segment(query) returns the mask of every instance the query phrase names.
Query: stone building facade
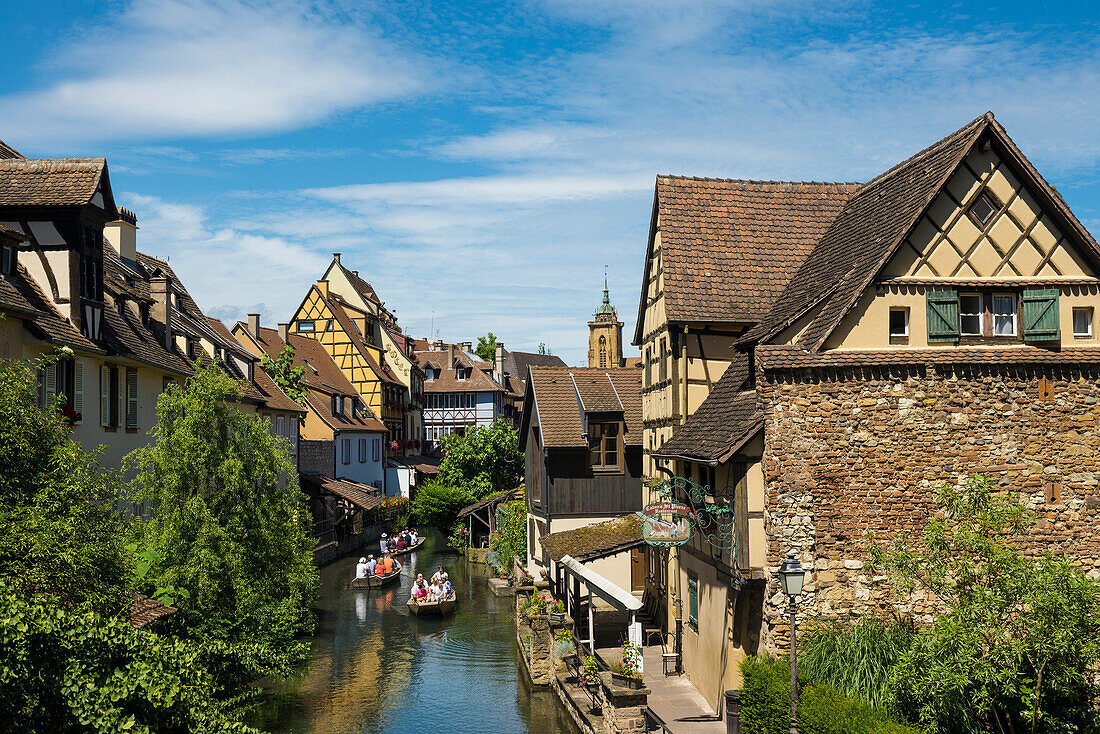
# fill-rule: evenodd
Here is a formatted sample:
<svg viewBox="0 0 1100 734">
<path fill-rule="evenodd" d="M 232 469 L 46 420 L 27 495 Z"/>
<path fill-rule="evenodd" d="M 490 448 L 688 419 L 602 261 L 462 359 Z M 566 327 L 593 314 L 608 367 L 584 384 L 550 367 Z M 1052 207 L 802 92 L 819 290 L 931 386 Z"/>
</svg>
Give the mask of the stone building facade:
<svg viewBox="0 0 1100 734">
<path fill-rule="evenodd" d="M 588 368 L 610 369 L 625 366 L 625 359 L 623 354 L 622 337 L 623 323 L 618 319 L 616 310 L 610 303 L 606 277 L 602 303 L 596 309 L 593 320 L 588 324 L 590 332 L 589 337 Z"/>
</svg>

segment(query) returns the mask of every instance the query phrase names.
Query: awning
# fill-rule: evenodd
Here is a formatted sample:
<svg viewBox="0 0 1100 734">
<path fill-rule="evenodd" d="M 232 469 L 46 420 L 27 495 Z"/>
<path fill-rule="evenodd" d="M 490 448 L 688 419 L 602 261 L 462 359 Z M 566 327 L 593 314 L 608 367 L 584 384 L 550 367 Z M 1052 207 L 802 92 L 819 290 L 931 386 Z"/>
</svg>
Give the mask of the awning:
<svg viewBox="0 0 1100 734">
<path fill-rule="evenodd" d="M 587 589 L 592 593 L 602 598 L 618 610 L 634 612 L 640 610 L 643 606 L 642 602 L 632 594 L 613 583 L 570 556 L 566 555 L 557 563 L 584 582 Z"/>
<path fill-rule="evenodd" d="M 335 495 L 349 502 L 362 510 L 371 510 L 381 505 L 384 500 L 381 489 L 344 479 L 334 479 L 320 475 L 301 475 L 301 480 L 324 491 Z"/>
</svg>

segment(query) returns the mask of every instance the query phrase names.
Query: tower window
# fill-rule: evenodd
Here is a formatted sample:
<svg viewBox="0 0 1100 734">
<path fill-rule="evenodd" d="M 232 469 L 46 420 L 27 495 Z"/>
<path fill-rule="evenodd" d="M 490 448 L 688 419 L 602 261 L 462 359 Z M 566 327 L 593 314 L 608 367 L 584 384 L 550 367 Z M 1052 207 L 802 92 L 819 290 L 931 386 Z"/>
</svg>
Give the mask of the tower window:
<svg viewBox="0 0 1100 734">
<path fill-rule="evenodd" d="M 975 200 L 968 209 L 968 214 L 974 223 L 980 228 L 984 229 L 997 211 L 999 207 L 988 191 L 983 191 Z"/>
<path fill-rule="evenodd" d="M 599 367 L 604 369 L 607 368 L 607 344 L 606 337 L 600 335 L 599 342 Z"/>
</svg>

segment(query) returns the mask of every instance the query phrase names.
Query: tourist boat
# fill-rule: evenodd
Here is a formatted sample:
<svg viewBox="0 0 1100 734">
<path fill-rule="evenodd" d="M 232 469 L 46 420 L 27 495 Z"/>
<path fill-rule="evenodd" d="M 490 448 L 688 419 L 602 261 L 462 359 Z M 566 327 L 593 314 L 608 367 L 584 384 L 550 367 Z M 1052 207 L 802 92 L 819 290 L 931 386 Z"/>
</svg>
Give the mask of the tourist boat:
<svg viewBox="0 0 1100 734">
<path fill-rule="evenodd" d="M 356 589 L 367 589 L 384 587 L 396 581 L 401 576 L 401 568 L 399 567 L 389 574 L 384 576 L 371 575 L 365 578 L 354 578 L 351 583 L 351 588 Z"/>
<path fill-rule="evenodd" d="M 402 550 L 390 550 L 388 555 L 395 556 L 404 555 L 416 551 L 426 542 L 426 538 L 421 537 L 415 544 Z"/>
<path fill-rule="evenodd" d="M 408 600 L 407 605 L 411 613 L 415 616 L 446 616 L 453 613 L 457 605 L 457 600 L 456 595 L 452 592 L 450 598 L 437 602 L 419 602 L 411 598 Z"/>
</svg>

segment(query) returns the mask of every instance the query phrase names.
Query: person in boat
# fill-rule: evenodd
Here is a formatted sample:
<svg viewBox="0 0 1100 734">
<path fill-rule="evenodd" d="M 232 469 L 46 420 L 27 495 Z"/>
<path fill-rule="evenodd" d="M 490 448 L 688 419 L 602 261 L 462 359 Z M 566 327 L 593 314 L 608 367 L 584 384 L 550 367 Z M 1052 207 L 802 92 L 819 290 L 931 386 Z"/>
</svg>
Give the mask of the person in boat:
<svg viewBox="0 0 1100 734">
<path fill-rule="evenodd" d="M 428 588 L 428 601 L 435 602 L 439 602 L 442 589 L 437 581 L 433 578 L 431 584 Z"/>
<path fill-rule="evenodd" d="M 427 599 L 428 595 L 428 590 L 422 577 L 420 575 L 414 584 L 412 593 L 412 597 L 418 601 L 423 601 Z"/>
<path fill-rule="evenodd" d="M 437 571 L 431 578 L 432 584 L 437 584 L 441 582 L 445 575 L 444 567 L 440 564 Z"/>
<path fill-rule="evenodd" d="M 402 551 L 409 547 L 404 535 L 398 535 L 397 539 L 395 543 L 395 549 L 398 551 Z"/>
<path fill-rule="evenodd" d="M 374 556 L 370 555 L 367 559 L 365 565 L 366 569 L 366 576 L 370 576 L 374 575 L 377 564 Z"/>
<path fill-rule="evenodd" d="M 442 600 L 450 598 L 453 592 L 453 588 L 446 573 L 444 573 L 440 588 L 440 600 Z"/>
<path fill-rule="evenodd" d="M 358 562 L 355 569 L 355 577 L 359 579 L 367 578 L 371 573 L 368 569 L 367 559 L 365 557 L 361 557 Z"/>
<path fill-rule="evenodd" d="M 419 537 L 416 532 L 415 528 L 411 529 L 409 534 L 410 538 L 410 545 L 415 545 L 419 541 Z"/>
<path fill-rule="evenodd" d="M 387 554 L 379 565 L 376 571 L 378 576 L 387 576 L 393 573 L 395 569 L 399 569 L 393 557 Z"/>
<path fill-rule="evenodd" d="M 382 533 L 380 541 L 380 550 L 382 555 L 386 555 L 389 551 L 388 546 L 388 537 L 386 533 Z"/>
</svg>

